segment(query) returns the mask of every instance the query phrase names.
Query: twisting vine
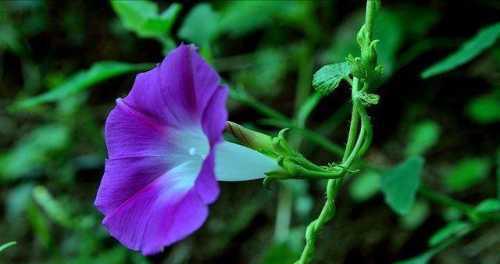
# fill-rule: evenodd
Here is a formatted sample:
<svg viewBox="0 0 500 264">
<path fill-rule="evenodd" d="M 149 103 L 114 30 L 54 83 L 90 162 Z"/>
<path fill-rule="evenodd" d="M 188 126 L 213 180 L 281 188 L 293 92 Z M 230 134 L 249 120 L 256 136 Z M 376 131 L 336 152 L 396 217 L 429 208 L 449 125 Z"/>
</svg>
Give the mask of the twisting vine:
<svg viewBox="0 0 500 264">
<path fill-rule="evenodd" d="M 375 103 L 379 99 L 374 95 L 366 93 L 371 83 L 381 72 L 381 67 L 377 65 L 377 60 L 375 48 L 377 41 L 372 39 L 373 22 L 378 8 L 379 8 L 379 2 L 374 0 L 368 0 L 366 9 L 365 22 L 358 34 L 357 38 L 361 51 L 361 57 L 355 57 L 349 56 L 347 59 L 351 67 L 353 76 L 352 81 L 348 79 L 351 86 L 352 109 L 350 127 L 347 142 L 342 160 L 342 166 L 347 169 L 342 171 L 342 177 L 335 179 L 329 179 L 326 188 L 326 201 L 317 219 L 313 220 L 307 227 L 305 236 L 306 240 L 306 244 L 300 257 L 296 264 L 305 264 L 311 262 L 314 254 L 316 241 L 319 233 L 326 223 L 330 221 L 335 215 L 336 211 L 335 199 L 343 182 L 343 176 L 349 173 L 349 169 L 353 162 L 364 154 L 370 145 L 372 136 L 372 131 L 370 121 L 366 111 L 366 105 Z"/>
<path fill-rule="evenodd" d="M 285 137 L 287 129 L 282 130 L 275 138 L 243 127 L 228 121 L 228 130 L 245 145 L 277 159 L 281 169 L 267 173 L 264 182 L 265 186 L 274 180 L 295 179 L 328 179 L 326 190 L 326 201 L 318 217 L 307 226 L 305 236 L 306 243 L 299 260 L 295 264 L 306 264 L 312 261 L 319 232 L 335 215 L 336 211 L 335 200 L 345 176 L 352 172 L 351 168 L 352 164 L 363 156 L 370 146 L 372 138 L 372 127 L 366 109 L 369 105 L 378 104 L 378 95 L 368 93 L 369 88 L 381 76 L 382 68 L 377 62 L 376 46 L 379 40 L 372 40 L 373 23 L 380 4 L 378 0 L 367 0 L 365 22 L 357 34 L 357 41 L 360 47 L 360 57 L 349 55 L 344 63 L 324 66 L 326 73 L 321 73 L 321 68 L 316 74 L 320 73 L 322 77 L 316 88 L 319 93 L 312 97 L 312 107 L 319 101 L 318 95 L 330 94 L 338 85 L 342 79 L 350 84 L 352 105 L 350 125 L 347 141 L 340 164 L 332 163 L 326 166 L 317 165 L 307 159 L 294 149 L 288 142 Z M 305 116 L 313 109 L 308 107 Z"/>
</svg>

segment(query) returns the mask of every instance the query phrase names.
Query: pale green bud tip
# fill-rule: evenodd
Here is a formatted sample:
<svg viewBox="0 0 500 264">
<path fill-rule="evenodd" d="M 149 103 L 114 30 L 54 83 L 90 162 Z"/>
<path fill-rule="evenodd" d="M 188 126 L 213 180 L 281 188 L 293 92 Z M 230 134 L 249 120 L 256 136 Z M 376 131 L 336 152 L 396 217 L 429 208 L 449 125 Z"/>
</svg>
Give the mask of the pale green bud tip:
<svg viewBox="0 0 500 264">
<path fill-rule="evenodd" d="M 234 122 L 228 121 L 226 124 L 226 130 L 230 133 L 236 138 L 244 145 L 250 148 L 265 154 L 272 153 L 273 151 L 273 141 L 271 137 L 263 133 L 252 130 L 244 127 Z"/>
</svg>

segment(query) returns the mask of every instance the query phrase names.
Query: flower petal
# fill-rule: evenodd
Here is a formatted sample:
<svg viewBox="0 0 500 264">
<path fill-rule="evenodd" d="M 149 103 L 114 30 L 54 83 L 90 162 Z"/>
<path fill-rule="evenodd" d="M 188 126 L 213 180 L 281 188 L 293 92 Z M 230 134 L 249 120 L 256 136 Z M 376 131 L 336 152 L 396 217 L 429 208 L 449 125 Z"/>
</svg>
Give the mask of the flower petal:
<svg viewBox="0 0 500 264">
<path fill-rule="evenodd" d="M 218 87 L 220 79 L 216 71 L 200 57 L 193 46 L 187 45 L 180 45 L 179 47 L 170 52 L 163 62 L 153 69 L 147 72 L 138 75 L 131 92 L 125 99 L 126 102 L 136 109 L 170 126 L 179 127 L 184 125 L 188 122 L 195 123 L 200 120 L 203 113 L 210 99 Z"/>
<path fill-rule="evenodd" d="M 213 149 L 205 160 L 202 167 L 195 184 L 195 189 L 200 197 L 201 197 L 205 204 L 210 204 L 214 202 L 217 198 L 219 194 L 220 190 L 215 176 L 214 169 L 214 159 L 215 157 Z"/>
<path fill-rule="evenodd" d="M 97 195 L 95 203 L 96 207 L 104 214 L 110 213 L 121 205 L 134 195 L 143 189 L 167 171 L 167 165 L 162 157 L 128 157 L 130 158 L 112 159 L 106 161 L 105 170 Z"/>
<path fill-rule="evenodd" d="M 160 156 L 165 154 L 164 146 L 167 144 L 166 139 L 166 128 L 160 125 L 154 120 L 132 108 L 120 99 L 117 99 L 117 105 L 110 113 L 106 121 L 105 130 L 105 135 L 109 158 L 117 158 L 135 156 Z"/>
<path fill-rule="evenodd" d="M 199 164 L 186 163 L 176 167 L 152 182 L 131 197 L 119 207 L 105 216 L 103 223 L 112 236 L 128 247 L 135 250 L 141 250 L 143 254 L 147 255 L 159 252 L 165 247 L 184 238 L 199 228 L 207 218 L 208 208 L 199 196 L 197 191 L 191 188 L 194 183 Z"/>
<path fill-rule="evenodd" d="M 246 147 L 236 144 L 224 141 L 217 146 L 215 151 L 216 155 L 215 164 L 215 172 L 216 176 L 219 181 L 242 181 L 263 178 L 266 172 L 280 169 L 277 161 L 261 153 Z"/>
<path fill-rule="evenodd" d="M 208 106 L 205 110 L 203 114 L 202 120 L 202 124 L 203 130 L 212 146 L 221 140 L 224 128 L 226 124 L 228 115 L 226 108 L 226 102 L 228 95 L 228 88 L 225 86 L 218 86 L 218 88 L 213 95 L 210 100 Z"/>
<path fill-rule="evenodd" d="M 211 146 L 211 150 L 204 163 L 196 183 L 195 187 L 203 201 L 208 204 L 212 203 L 217 199 L 219 192 L 219 187 L 214 172 L 214 161 L 215 155 L 214 150 L 214 146 L 220 142 L 222 138 L 222 134 L 227 120 L 227 111 L 225 107 L 228 94 L 228 89 L 224 86 L 220 86 L 218 90 L 213 95 L 208 104 L 208 106 L 203 114 L 202 123 L 203 130 L 209 141 Z"/>
</svg>

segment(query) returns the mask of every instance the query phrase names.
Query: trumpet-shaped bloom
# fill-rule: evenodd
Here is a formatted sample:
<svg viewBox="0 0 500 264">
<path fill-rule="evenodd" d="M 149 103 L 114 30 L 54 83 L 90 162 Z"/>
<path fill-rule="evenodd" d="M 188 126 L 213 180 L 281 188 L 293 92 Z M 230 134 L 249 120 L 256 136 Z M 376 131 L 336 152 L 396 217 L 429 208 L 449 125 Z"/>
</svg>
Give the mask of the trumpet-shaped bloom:
<svg viewBox="0 0 500 264">
<path fill-rule="evenodd" d="M 264 173 L 278 168 L 274 160 L 253 150 L 231 143 L 223 141 L 222 135 L 227 119 L 227 111 L 225 105 L 228 93 L 227 87 L 221 85 L 219 76 L 197 53 L 193 46 L 181 45 L 170 53 L 163 62 L 150 71 L 137 75 L 133 88 L 125 98 L 117 100 L 116 105 L 107 118 L 105 128 L 105 136 L 108 153 L 103 177 L 96 198 L 95 205 L 105 216 L 103 223 L 110 234 L 130 249 L 139 250 L 144 254 L 153 254 L 193 233 L 204 223 L 208 215 L 208 206 L 217 199 L 219 192 L 217 180 L 234 181 L 257 179 L 263 177 Z"/>
</svg>

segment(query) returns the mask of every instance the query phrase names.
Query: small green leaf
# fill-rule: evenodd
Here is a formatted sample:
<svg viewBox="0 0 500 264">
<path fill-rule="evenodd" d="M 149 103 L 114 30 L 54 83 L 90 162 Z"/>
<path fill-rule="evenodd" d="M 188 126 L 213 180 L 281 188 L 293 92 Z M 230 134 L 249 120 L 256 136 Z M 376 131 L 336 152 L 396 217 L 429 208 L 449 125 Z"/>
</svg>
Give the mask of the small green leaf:
<svg viewBox="0 0 500 264">
<path fill-rule="evenodd" d="M 209 4 L 203 3 L 195 6 L 189 13 L 185 19 L 179 32 L 179 36 L 184 39 L 192 42 L 198 45 L 203 48 L 205 48 L 209 46 L 212 40 L 216 37 L 217 33 L 219 17 Z"/>
<path fill-rule="evenodd" d="M 458 67 L 468 62 L 476 57 L 484 51 L 495 43 L 497 39 L 500 35 L 500 22 L 499 22 L 482 29 L 471 39 L 467 41 L 454 53 L 423 71 L 421 75 L 423 79 L 426 78 L 443 73 Z"/>
<path fill-rule="evenodd" d="M 485 200 L 480 203 L 474 208 L 475 212 L 488 214 L 489 213 L 493 213 L 500 212 L 500 200 L 498 199 L 488 199 L 486 200 Z"/>
<path fill-rule="evenodd" d="M 40 207 L 42 207 L 49 217 L 57 223 L 63 226 L 68 227 L 74 227 L 74 226 L 70 218 L 64 209 L 60 204 L 48 191 L 45 187 L 41 186 L 36 186 L 33 191 L 33 197 Z"/>
<path fill-rule="evenodd" d="M 151 1 L 141 0 L 135 0 L 133 1 L 111 1 L 111 4 L 114 10 L 118 15 L 125 28 L 134 32 L 140 37 L 149 38 L 167 38 L 170 30 L 181 8 L 179 4 L 175 3 L 170 5 L 167 9 L 160 14 L 159 13 L 157 4 Z"/>
<path fill-rule="evenodd" d="M 441 228 L 430 238 L 428 243 L 430 247 L 433 247 L 456 235 L 460 231 L 468 229 L 469 225 L 468 223 L 460 221 L 454 221 L 456 222 L 452 222 Z"/>
<path fill-rule="evenodd" d="M 414 156 L 407 159 L 407 160 L 393 168 L 383 174 L 381 181 L 381 189 L 384 194 L 386 203 L 396 212 L 401 215 L 407 214 L 414 204 L 416 193 L 420 184 L 420 179 L 424 163 L 424 159 L 418 156 Z"/>
<path fill-rule="evenodd" d="M 358 202 L 366 201 L 375 195 L 380 189 L 380 174 L 374 171 L 367 171 L 362 174 L 355 177 L 349 188 L 350 194 L 353 199 Z"/>
<path fill-rule="evenodd" d="M 43 94 L 16 102 L 12 108 L 15 110 L 31 108 L 40 104 L 56 101 L 85 90 L 101 82 L 114 77 L 128 73 L 146 70 L 151 68 L 152 64 L 133 64 L 109 61 L 104 61 L 93 64 L 91 68 L 75 74 L 62 84 Z"/>
<path fill-rule="evenodd" d="M 338 86 L 342 79 L 347 78 L 351 72 L 349 64 L 344 62 L 345 63 L 339 63 L 322 66 L 315 74 L 314 72 L 313 81 L 313 87 L 319 92 L 323 94 L 328 94 L 334 91 Z"/>
<path fill-rule="evenodd" d="M 0 246 L 0 252 L 1 252 L 8 248 L 17 244 L 17 242 L 13 241 L 5 243 L 1 245 Z"/>
<path fill-rule="evenodd" d="M 462 191 L 478 183 L 485 178 L 486 178 L 491 167 L 491 163 L 488 159 L 478 158 L 467 158 L 458 162 L 452 169 L 450 173 L 446 175 L 445 180 L 446 185 L 453 191 Z"/>
<path fill-rule="evenodd" d="M 432 147 L 436 144 L 439 138 L 441 131 L 439 124 L 431 120 L 427 120 L 419 123 L 413 128 L 409 139 L 409 143 L 405 151 L 407 156 L 418 155 L 422 155 Z"/>
<path fill-rule="evenodd" d="M 488 94 L 480 96 L 471 100 L 468 104 L 466 108 L 466 112 L 469 117 L 475 121 L 482 124 L 487 124 L 496 122 L 500 122 L 500 93 L 491 93 L 493 94 Z"/>
</svg>

